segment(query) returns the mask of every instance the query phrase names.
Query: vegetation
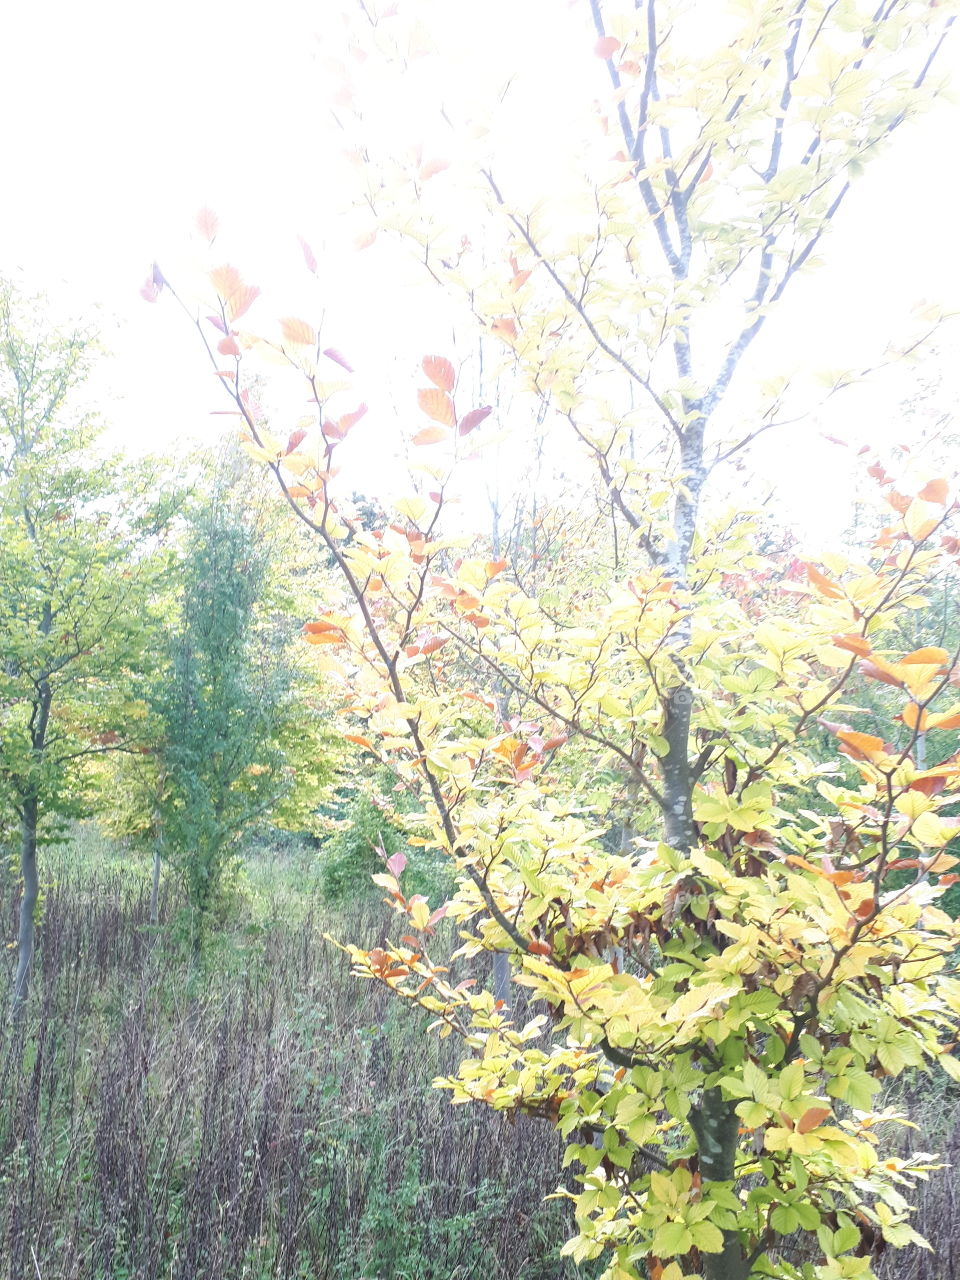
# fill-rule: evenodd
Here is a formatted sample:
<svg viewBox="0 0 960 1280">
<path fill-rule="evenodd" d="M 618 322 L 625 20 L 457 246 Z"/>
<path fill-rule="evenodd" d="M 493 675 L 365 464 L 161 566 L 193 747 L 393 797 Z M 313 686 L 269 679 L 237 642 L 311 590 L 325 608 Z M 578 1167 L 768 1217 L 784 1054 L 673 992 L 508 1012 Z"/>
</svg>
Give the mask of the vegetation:
<svg viewBox="0 0 960 1280">
<path fill-rule="evenodd" d="M 441 113 L 447 156 L 396 149 L 407 102 L 448 76 L 439 42 L 401 6 L 361 4 L 335 35 L 352 53 L 330 76 L 337 122 L 357 154 L 358 248 L 387 244 L 391 265 L 414 258 L 457 319 L 450 354 L 423 357 L 412 426 L 390 422 L 397 493 L 366 491 L 383 438 L 372 374 L 356 375 L 321 313 L 266 322 L 261 290 L 219 257 L 219 222 L 208 209 L 197 218 L 212 267 L 175 290 L 157 266 L 141 291 L 150 302 L 171 295 L 194 324 L 241 434 L 210 463 L 127 465 L 100 453 L 82 395 L 93 339 L 49 324 L 41 306 L 0 290 L 0 813 L 0 917 L 8 922 L 12 1015 L 0 1027 L 0 1256 L 11 1276 L 276 1280 L 574 1280 L 942 1280 L 960 1256 L 943 1162 L 958 1152 L 960 732 L 959 501 L 941 456 L 865 449 L 849 533 L 816 554 L 752 498 L 746 467 L 756 438 L 778 431 L 797 449 L 810 402 L 758 342 L 826 241 L 860 171 L 938 92 L 938 54 L 955 17 L 948 3 L 782 0 L 703 6 L 582 0 L 570 29 L 583 69 L 539 114 L 538 148 L 555 120 L 567 121 L 555 171 L 537 193 L 498 153 L 515 99 L 509 85 L 483 115 L 458 83 Z M 489 533 L 475 501 L 507 444 L 529 427 L 536 444 L 514 500 L 494 485 Z M 926 313 L 901 354 L 916 351 L 940 317 Z M 307 285 L 323 271 L 303 240 Z M 855 379 L 833 373 L 828 397 Z"/>
</svg>

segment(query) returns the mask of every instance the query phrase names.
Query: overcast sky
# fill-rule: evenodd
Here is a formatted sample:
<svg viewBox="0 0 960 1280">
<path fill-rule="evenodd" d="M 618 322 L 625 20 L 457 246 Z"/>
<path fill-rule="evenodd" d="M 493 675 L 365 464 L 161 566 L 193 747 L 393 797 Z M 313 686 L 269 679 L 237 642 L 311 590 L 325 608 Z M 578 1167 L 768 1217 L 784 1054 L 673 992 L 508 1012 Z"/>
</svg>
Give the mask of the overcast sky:
<svg viewBox="0 0 960 1280">
<path fill-rule="evenodd" d="M 49 0 L 42 4 L 11 4 L 4 16 L 4 67 L 0 85 L 5 193 L 0 205 L 0 271 L 17 273 L 28 288 L 48 291 L 57 305 L 100 318 L 112 356 L 99 377 L 115 432 L 138 447 L 163 446 L 184 433 L 213 434 L 227 419 L 210 419 L 216 389 L 187 327 L 165 309 L 144 305 L 137 293 L 151 262 L 187 264 L 193 216 L 202 204 L 216 208 L 224 228 L 224 252 L 282 294 L 299 263 L 298 232 L 331 251 L 326 282 L 346 342 L 364 340 L 368 358 L 391 347 L 425 352 L 436 337 L 424 311 L 420 346 L 416 305 L 377 297 L 378 249 L 359 255 L 346 243 L 330 178 L 341 141 L 323 105 L 317 31 L 333 22 L 340 0 L 215 3 L 175 0 L 147 8 L 124 0 Z M 796 353 L 813 364 L 863 362 L 901 332 L 912 304 L 924 297 L 960 311 L 960 254 L 956 232 L 960 115 L 956 106 L 943 103 L 930 117 L 902 129 L 893 147 L 858 181 L 826 250 L 826 269 L 797 283 L 789 308 L 763 336 L 768 350 Z M 484 10 L 490 47 L 451 53 L 450 74 L 476 77 L 478 94 L 525 48 L 524 61 L 542 60 L 545 78 L 564 76 L 568 45 L 551 47 L 543 0 L 489 0 Z M 808 435 L 800 449 L 794 436 L 766 442 L 756 464 L 774 476 L 790 461 L 783 499 L 788 509 L 798 506 L 804 480 L 816 481 L 826 504 L 842 501 L 823 481 L 838 450 Z M 891 406 L 910 383 L 900 378 L 835 402 L 823 426 L 854 441 L 891 429 Z M 960 331 L 950 328 L 940 340 L 941 362 L 955 368 Z M 960 36 L 943 65 L 960 69 Z M 448 0 L 441 12 L 454 27 L 459 0 Z"/>
</svg>

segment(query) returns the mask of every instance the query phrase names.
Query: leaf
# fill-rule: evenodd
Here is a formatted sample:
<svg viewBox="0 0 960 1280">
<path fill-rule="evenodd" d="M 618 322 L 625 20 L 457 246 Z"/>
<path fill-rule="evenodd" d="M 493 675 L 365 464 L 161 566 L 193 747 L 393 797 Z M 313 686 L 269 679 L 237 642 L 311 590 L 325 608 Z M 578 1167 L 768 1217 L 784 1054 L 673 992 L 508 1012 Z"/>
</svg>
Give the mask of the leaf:
<svg viewBox="0 0 960 1280">
<path fill-rule="evenodd" d="M 796 1123 L 796 1132 L 803 1134 L 809 1133 L 823 1123 L 832 1113 L 831 1107 L 815 1107 L 807 1110 Z"/>
<path fill-rule="evenodd" d="M 441 389 L 430 388 L 419 390 L 417 394 L 419 406 L 424 413 L 434 420 L 448 427 L 453 427 L 456 422 L 455 412 L 453 403 L 449 396 Z"/>
<path fill-rule="evenodd" d="M 439 426 L 432 426 L 423 429 L 413 437 L 411 443 L 417 446 L 429 445 L 450 439 L 450 432 Z"/>
<path fill-rule="evenodd" d="M 485 406 L 480 408 L 472 410 L 467 413 L 460 419 L 459 428 L 460 437 L 468 434 L 472 431 L 492 413 L 492 406 Z"/>
<path fill-rule="evenodd" d="M 518 338 L 518 330 L 514 319 L 509 316 L 496 318 L 491 325 L 491 331 L 496 335 L 502 338 L 509 343 L 513 343 Z"/>
<path fill-rule="evenodd" d="M 219 232 L 219 220 L 215 212 L 208 207 L 202 207 L 196 215 L 195 223 L 199 231 L 211 245 Z"/>
<path fill-rule="evenodd" d="M 317 337 L 315 329 L 306 321 L 296 318 L 285 318 L 280 320 L 280 327 L 284 340 L 296 345 L 311 346 L 315 345 Z"/>
<path fill-rule="evenodd" d="M 854 633 L 844 633 L 842 634 L 834 634 L 831 638 L 835 646 L 866 658 L 871 652 L 871 646 L 868 640 L 861 635 Z"/>
<path fill-rule="evenodd" d="M 937 478 L 928 482 L 919 492 L 917 496 L 922 500 L 940 505 L 945 505 L 949 489 L 949 484 L 947 480 L 942 478 Z"/>
<path fill-rule="evenodd" d="M 422 367 L 425 374 L 436 387 L 445 392 L 452 392 L 455 384 L 455 371 L 451 362 L 444 357 L 434 356 L 426 356 L 422 362 Z"/>
<path fill-rule="evenodd" d="M 231 334 L 220 340 L 216 348 L 220 354 L 237 357 L 240 357 L 240 350 L 235 339 Z"/>
<path fill-rule="evenodd" d="M 422 164 L 418 171 L 418 177 L 421 181 L 425 181 L 450 167 L 450 161 L 437 157 L 429 160 Z"/>
<path fill-rule="evenodd" d="M 301 247 L 306 265 L 308 269 L 311 273 L 316 274 L 318 265 L 317 260 L 309 244 L 303 237 L 298 235 L 297 238 Z"/>
<path fill-rule="evenodd" d="M 485 565 L 485 572 L 488 580 L 493 579 L 507 567 L 508 562 L 504 559 L 488 561 Z"/>
<path fill-rule="evenodd" d="M 948 662 L 950 656 L 947 650 L 939 647 L 927 647 L 914 650 L 900 660 L 901 664 L 910 664 L 940 666 Z"/>
<path fill-rule="evenodd" d="M 336 363 L 349 372 L 354 372 L 353 368 L 342 354 L 337 349 L 331 348 L 325 348 L 322 354 Z"/>
<path fill-rule="evenodd" d="M 376 754 L 374 747 L 367 738 L 361 735 L 343 734 L 345 740 L 360 746 L 364 748 L 372 753 Z"/>
<path fill-rule="evenodd" d="M 613 36 L 606 36 L 597 40 L 594 46 L 594 54 L 604 60 L 610 60 L 621 47 L 621 42 Z"/>
<path fill-rule="evenodd" d="M 874 761 L 886 755 L 887 749 L 883 739 L 876 736 L 852 731 L 841 731 L 836 735 L 841 741 L 847 753 L 855 759 Z"/>
<path fill-rule="evenodd" d="M 398 851 L 386 860 L 386 865 L 389 871 L 398 878 L 407 865 L 407 859 L 405 855 L 402 851 Z"/>
<path fill-rule="evenodd" d="M 827 577 L 812 565 L 808 564 L 805 567 L 808 579 L 812 586 L 822 595 L 828 598 L 838 599 L 843 598 L 843 592 L 839 585 Z"/>
</svg>

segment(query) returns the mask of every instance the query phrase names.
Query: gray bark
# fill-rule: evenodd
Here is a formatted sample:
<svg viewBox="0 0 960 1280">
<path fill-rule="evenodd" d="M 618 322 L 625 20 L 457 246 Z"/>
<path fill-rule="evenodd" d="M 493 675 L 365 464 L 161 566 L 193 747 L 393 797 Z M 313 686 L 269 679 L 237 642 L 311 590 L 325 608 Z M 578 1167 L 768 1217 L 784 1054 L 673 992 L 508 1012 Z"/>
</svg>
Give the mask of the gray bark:
<svg viewBox="0 0 960 1280">
<path fill-rule="evenodd" d="M 724 1099 L 719 1088 L 704 1089 L 699 1110 L 691 1114 L 691 1123 L 697 1142 L 701 1177 L 705 1183 L 711 1181 L 734 1182 L 739 1120 L 734 1109 L 735 1102 Z M 703 1254 L 704 1274 L 707 1280 L 747 1280 L 750 1268 L 741 1246 L 738 1233 L 724 1231 L 724 1248 L 720 1254 Z"/>
<path fill-rule="evenodd" d="M 13 990 L 13 1012 L 16 1019 L 23 1017 L 29 992 L 35 946 L 35 916 L 39 895 L 39 881 L 37 861 L 37 834 L 38 804 L 35 795 L 24 800 L 21 811 L 21 871 L 23 882 L 23 893 L 20 909 L 18 937 L 18 959 Z"/>
<path fill-rule="evenodd" d="M 493 993 L 496 1001 L 502 1001 L 505 1009 L 510 1009 L 510 980 L 511 974 L 509 956 L 507 952 L 496 950 L 493 954 Z"/>
<path fill-rule="evenodd" d="M 150 925 L 158 925 L 159 894 L 161 870 L 161 852 L 158 844 L 154 854 L 152 882 L 150 904 Z"/>
</svg>

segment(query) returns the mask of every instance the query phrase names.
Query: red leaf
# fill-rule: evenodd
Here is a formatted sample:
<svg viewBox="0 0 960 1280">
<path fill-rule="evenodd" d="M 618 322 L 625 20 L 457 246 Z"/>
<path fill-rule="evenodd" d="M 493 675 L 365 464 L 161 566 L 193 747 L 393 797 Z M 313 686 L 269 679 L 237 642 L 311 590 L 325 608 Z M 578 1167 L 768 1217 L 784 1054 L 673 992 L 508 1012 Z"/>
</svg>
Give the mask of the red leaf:
<svg viewBox="0 0 960 1280">
<path fill-rule="evenodd" d="M 323 354 L 349 372 L 354 372 L 353 367 L 349 364 L 345 358 L 338 350 L 332 348 L 328 348 L 323 350 Z"/>
<path fill-rule="evenodd" d="M 240 355 L 240 349 L 233 335 L 229 335 L 219 341 L 217 348 L 218 352 L 225 355 L 237 357 Z"/>
<path fill-rule="evenodd" d="M 147 301 L 153 303 L 159 298 L 161 291 L 161 287 L 155 283 L 152 276 L 149 276 L 139 290 L 141 296 Z"/>
<path fill-rule="evenodd" d="M 427 416 L 444 425 L 451 427 L 455 425 L 456 419 L 453 402 L 443 390 L 430 388 L 418 390 L 418 403 L 421 409 Z"/>
<path fill-rule="evenodd" d="M 420 647 L 420 652 L 426 656 L 438 650 L 448 643 L 449 637 L 434 636 L 423 643 Z"/>
<path fill-rule="evenodd" d="M 455 371 L 451 362 L 445 358 L 437 356 L 426 356 L 422 363 L 423 372 L 436 387 L 445 392 L 452 392 L 455 384 Z"/>
<path fill-rule="evenodd" d="M 307 433 L 304 429 L 296 429 L 290 434 L 285 451 L 286 454 L 293 452 L 304 439 Z"/>
<path fill-rule="evenodd" d="M 543 956 L 552 956 L 552 947 L 545 941 L 534 939 L 527 944 L 527 949 L 530 953 Z"/>
<path fill-rule="evenodd" d="M 492 406 L 484 406 L 484 407 L 472 410 L 467 413 L 460 419 L 459 428 L 460 437 L 468 434 L 478 426 L 492 413 Z"/>
<path fill-rule="evenodd" d="M 301 235 L 297 237 L 301 247 L 306 265 L 308 269 L 311 273 L 316 274 L 318 265 L 317 260 L 309 244 Z"/>
<path fill-rule="evenodd" d="M 221 317 L 213 315 L 208 315 L 207 320 L 216 328 L 221 332 L 225 334 L 229 332 Z"/>
<path fill-rule="evenodd" d="M 605 60 L 610 60 L 621 46 L 621 42 L 613 36 L 608 36 L 598 39 L 594 46 L 594 51 L 597 56 Z"/>
<path fill-rule="evenodd" d="M 386 867 L 393 875 L 398 876 L 401 874 L 407 864 L 407 859 L 405 855 L 402 851 L 398 851 L 386 860 Z"/>
<path fill-rule="evenodd" d="M 219 220 L 215 212 L 207 207 L 202 207 L 196 216 L 196 225 L 201 234 L 212 244 L 216 237 L 219 229 Z"/>
<path fill-rule="evenodd" d="M 818 1127 L 832 1114 L 830 1107 L 817 1107 L 808 1109 L 796 1123 L 796 1132 L 800 1134 L 807 1134 Z"/>
<path fill-rule="evenodd" d="M 547 739 L 543 745 L 543 751 L 548 751 L 557 749 L 568 741 L 568 737 L 564 734 L 560 734 Z"/>
</svg>

